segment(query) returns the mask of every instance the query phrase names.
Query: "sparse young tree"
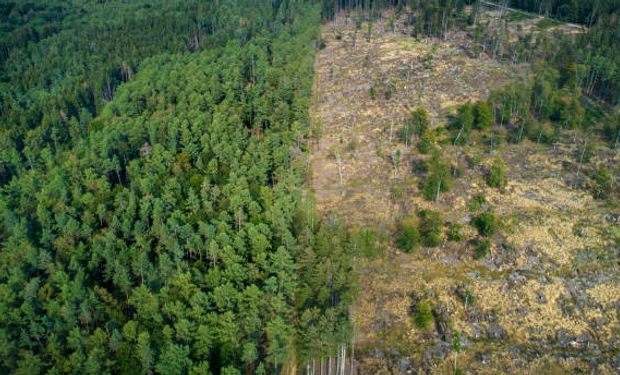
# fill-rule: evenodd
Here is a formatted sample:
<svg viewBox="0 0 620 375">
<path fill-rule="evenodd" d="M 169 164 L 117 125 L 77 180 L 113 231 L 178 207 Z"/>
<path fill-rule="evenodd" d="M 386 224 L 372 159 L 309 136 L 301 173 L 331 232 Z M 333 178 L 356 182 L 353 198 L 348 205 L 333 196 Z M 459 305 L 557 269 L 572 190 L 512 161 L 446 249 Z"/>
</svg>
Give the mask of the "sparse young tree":
<svg viewBox="0 0 620 375">
<path fill-rule="evenodd" d="M 423 300 L 418 303 L 415 308 L 414 315 L 414 321 L 417 327 L 423 330 L 425 330 L 429 328 L 434 320 L 434 319 L 429 301 Z"/>
<path fill-rule="evenodd" d="M 493 124 L 493 115 L 492 110 L 488 102 L 484 101 L 477 101 L 473 108 L 474 126 L 477 129 L 484 130 L 490 128 Z"/>
<path fill-rule="evenodd" d="M 400 250 L 404 252 L 412 252 L 416 250 L 420 243 L 420 233 L 416 227 L 413 223 L 403 222 L 399 224 L 397 232 L 396 243 Z"/>
<path fill-rule="evenodd" d="M 506 179 L 506 167 L 504 162 L 501 157 L 496 157 L 493 161 L 489 171 L 487 175 L 486 181 L 488 186 L 496 188 L 502 190 L 505 188 L 507 182 Z"/>
<path fill-rule="evenodd" d="M 613 180 L 613 176 L 608 169 L 604 168 L 599 168 L 594 175 L 594 179 L 593 194 L 596 199 L 608 199 L 612 194 Z"/>
<path fill-rule="evenodd" d="M 461 144 L 465 142 L 467 136 L 471 130 L 474 124 L 474 116 L 473 107 L 470 102 L 465 103 L 465 104 L 458 108 L 457 116 L 455 118 L 453 127 L 457 129 L 457 133 L 454 140 L 454 144 Z"/>
<path fill-rule="evenodd" d="M 484 237 L 490 237 L 494 235 L 497 231 L 498 223 L 496 216 L 490 212 L 484 212 L 474 218 L 472 221 L 473 226 L 477 229 L 480 235 Z"/>
</svg>

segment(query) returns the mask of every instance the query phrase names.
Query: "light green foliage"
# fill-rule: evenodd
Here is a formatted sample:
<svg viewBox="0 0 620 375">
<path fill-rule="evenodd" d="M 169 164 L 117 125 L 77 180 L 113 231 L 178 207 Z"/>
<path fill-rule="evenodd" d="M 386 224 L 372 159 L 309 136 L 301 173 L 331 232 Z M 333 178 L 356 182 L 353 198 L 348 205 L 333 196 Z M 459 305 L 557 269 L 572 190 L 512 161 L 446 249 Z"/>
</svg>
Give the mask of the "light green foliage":
<svg viewBox="0 0 620 375">
<path fill-rule="evenodd" d="M 486 203 L 486 199 L 484 195 L 480 194 L 476 194 L 471 200 L 468 204 L 468 209 L 471 213 L 476 211 Z"/>
<path fill-rule="evenodd" d="M 436 152 L 433 156 L 429 169 L 429 174 L 424 181 L 422 185 L 422 189 L 423 195 L 426 200 L 433 201 L 437 200 L 440 193 L 449 191 L 451 186 L 452 178 L 452 173 L 448 164 L 440 160 L 440 154 Z"/>
<path fill-rule="evenodd" d="M 425 330 L 431 328 L 434 321 L 434 317 L 432 313 L 431 307 L 429 302 L 425 300 L 418 302 L 415 308 L 414 315 L 414 322 L 418 328 Z"/>
<path fill-rule="evenodd" d="M 493 117 L 492 110 L 490 106 L 487 102 L 483 101 L 477 101 L 473 108 L 474 122 L 474 128 L 483 130 L 490 128 L 493 124 Z"/>
<path fill-rule="evenodd" d="M 417 147 L 418 151 L 422 154 L 428 154 L 433 150 L 433 146 L 435 139 L 433 132 L 429 130 L 425 130 L 422 134 L 418 143 Z"/>
</svg>

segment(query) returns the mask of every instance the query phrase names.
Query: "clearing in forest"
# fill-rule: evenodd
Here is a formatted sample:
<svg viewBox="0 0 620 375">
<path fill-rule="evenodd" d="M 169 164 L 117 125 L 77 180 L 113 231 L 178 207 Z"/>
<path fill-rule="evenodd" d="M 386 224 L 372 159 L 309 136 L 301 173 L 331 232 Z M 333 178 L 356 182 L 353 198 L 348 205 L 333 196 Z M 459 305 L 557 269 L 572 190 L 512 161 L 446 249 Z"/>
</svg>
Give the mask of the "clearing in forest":
<svg viewBox="0 0 620 375">
<path fill-rule="evenodd" d="M 350 224 L 387 223 L 398 215 L 400 208 L 391 202 L 392 186 L 406 178 L 407 163 L 403 162 L 410 154 L 413 147 L 397 142 L 397 131 L 416 108 L 423 107 L 429 112 L 433 123 L 442 122 L 448 110 L 457 104 L 486 97 L 491 89 L 499 87 L 512 76 L 511 70 L 488 58 L 470 58 L 463 47 L 468 41 L 464 33 L 453 34 L 446 40 L 425 39 L 417 40 L 409 36 L 408 30 L 400 22 L 390 31 L 381 23 L 374 24 L 369 42 L 366 26 L 355 32 L 354 21 L 338 18 L 335 22 L 322 26 L 321 38 L 326 47 L 319 52 L 315 69 L 315 101 L 311 111 L 314 133 L 318 141 L 313 147 L 311 159 L 312 186 L 319 209 L 324 212 L 334 211 L 347 218 Z"/>
<path fill-rule="evenodd" d="M 360 295 L 354 307 L 357 373 L 399 373 L 424 369 L 436 373 L 448 373 L 452 367 L 452 333 L 463 332 L 463 352 L 458 356 L 461 368 L 476 373 L 539 373 L 585 371 L 613 372 L 613 343 L 619 342 L 620 287 L 618 264 L 610 258 L 610 239 L 620 233 L 606 207 L 594 201 L 589 193 L 571 188 L 565 181 L 567 173 L 575 172 L 574 145 L 561 143 L 552 148 L 527 142 L 504 146 L 489 154 L 483 145 L 460 146 L 442 145 L 445 154 L 467 160 L 468 168 L 436 202 L 424 201 L 419 186 L 422 177 L 415 165 L 429 157 L 398 138 L 398 132 L 412 112 L 421 106 L 429 112 L 432 128 L 444 128 L 448 115 L 458 104 L 487 98 L 490 92 L 525 72 L 526 67 L 502 64 L 483 55 L 471 59 L 466 48 L 472 43 L 464 32 L 451 33 L 445 40 L 412 38 L 402 21 L 389 28 L 380 22 L 374 24 L 369 37 L 367 24 L 356 30 L 354 21 L 343 16 L 321 27 L 322 48 L 316 58 L 315 99 L 311 109 L 313 140 L 311 159 L 311 186 L 321 213 L 335 212 L 354 228 L 372 230 L 384 237 L 385 253 L 376 259 L 359 261 Z M 444 241 L 435 248 L 422 248 L 408 255 L 396 250 L 391 239 L 397 221 L 421 208 L 440 212 L 446 222 L 464 224 L 461 241 Z M 476 261 L 472 254 L 477 235 L 470 224 L 472 217 L 485 210 L 492 210 L 501 218 L 500 230 L 491 239 L 490 256 Z M 509 182 L 503 192 L 485 186 L 484 174 L 492 160 L 499 155 L 506 161 Z M 435 326 L 422 330 L 414 324 L 414 311 L 422 299 L 431 303 Z M 609 154 L 606 163 L 620 163 L 619 154 Z"/>
</svg>

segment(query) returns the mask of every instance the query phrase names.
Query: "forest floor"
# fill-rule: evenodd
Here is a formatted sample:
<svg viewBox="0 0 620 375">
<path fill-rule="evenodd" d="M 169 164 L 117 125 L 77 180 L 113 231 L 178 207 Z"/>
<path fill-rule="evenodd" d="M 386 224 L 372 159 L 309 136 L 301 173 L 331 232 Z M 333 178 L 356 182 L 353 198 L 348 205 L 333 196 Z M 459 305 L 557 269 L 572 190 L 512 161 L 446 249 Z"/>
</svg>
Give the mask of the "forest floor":
<svg viewBox="0 0 620 375">
<path fill-rule="evenodd" d="M 423 106 L 430 114 L 432 127 L 445 127 L 448 112 L 468 100 L 486 99 L 490 92 L 525 72 L 528 67 L 502 64 L 485 56 L 470 58 L 466 49 L 471 42 L 465 33 L 450 34 L 445 40 L 412 38 L 402 23 L 396 22 L 394 29 L 375 23 L 369 42 L 366 25 L 356 32 L 353 21 L 342 17 L 322 27 L 321 36 L 324 46 L 317 55 L 314 102 L 311 111 L 313 139 L 311 158 L 311 186 L 321 213 L 337 212 L 353 229 L 371 229 L 382 237 L 383 255 L 359 261 L 360 295 L 354 308 L 356 368 L 358 374 L 437 372 L 449 373 L 453 365 L 452 336 L 455 331 L 463 332 L 463 348 L 457 363 L 467 373 L 552 373 L 583 372 L 615 373 L 620 367 L 620 265 L 610 243 L 620 236 L 619 211 L 593 200 L 589 192 L 571 188 L 566 181 L 576 172 L 575 143 L 569 141 L 552 147 L 526 142 L 516 145 L 505 145 L 489 153 L 482 144 L 456 148 L 444 145 L 444 153 L 468 162 L 464 174 L 435 202 L 424 201 L 418 188 L 422 175 L 415 171 L 415 165 L 429 156 L 419 154 L 414 146 L 402 144 L 396 134 L 412 111 Z M 414 213 L 421 207 L 441 212 L 446 221 L 465 223 L 464 240 L 406 254 L 397 251 L 391 238 L 398 220 Z M 475 230 L 467 225 L 475 213 L 488 208 L 499 214 L 501 225 L 489 257 L 480 261 L 473 258 Z M 499 155 L 507 162 L 508 185 L 502 193 L 485 185 L 484 172 L 490 162 Z M 436 324 L 431 330 L 419 330 L 412 321 L 412 307 L 423 298 L 431 301 Z M 593 163 L 620 165 L 620 155 L 595 148 Z M 477 207 L 471 203 L 476 195 L 484 195 L 486 202 Z M 463 294 L 472 296 L 464 303 Z"/>
</svg>

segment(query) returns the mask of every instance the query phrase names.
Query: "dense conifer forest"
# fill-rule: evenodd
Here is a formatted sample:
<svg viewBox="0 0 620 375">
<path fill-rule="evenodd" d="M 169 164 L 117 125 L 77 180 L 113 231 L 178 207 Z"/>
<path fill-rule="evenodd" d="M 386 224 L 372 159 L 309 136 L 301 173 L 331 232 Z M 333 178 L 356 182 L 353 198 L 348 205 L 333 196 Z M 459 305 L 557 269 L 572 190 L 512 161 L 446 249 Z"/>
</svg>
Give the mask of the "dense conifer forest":
<svg viewBox="0 0 620 375">
<path fill-rule="evenodd" d="M 373 227 L 350 227 L 341 212 L 318 212 L 309 182 L 312 140 L 319 132 L 310 121 L 316 53 L 325 47 L 319 29 L 345 13 L 355 18 L 360 35 L 370 43 L 374 25 L 395 22 L 381 18 L 386 9 L 405 19 L 411 38 L 447 39 L 448 33 L 465 30 L 473 42 L 468 51 L 473 58 L 483 53 L 505 64 L 531 64 L 531 74 L 492 92 L 488 98 L 459 104 L 441 134 L 431 127 L 428 111 L 418 107 L 395 136 L 407 147 L 417 141 L 418 153 L 430 156 L 419 191 L 431 203 L 447 193 L 462 171 L 436 146 L 442 133 L 453 147 L 481 144 L 492 150 L 502 143 L 556 144 L 571 130 L 579 130 L 580 169 L 594 136 L 616 151 L 620 140 L 620 1 L 547 0 L 488 2 L 468 0 L 262 0 L 174 1 L 8 0 L 0 6 L 0 374 L 267 374 L 322 373 L 352 374 L 356 331 L 352 307 L 360 291 L 356 260 L 377 257 L 381 236 Z M 586 31 L 577 35 L 527 36 L 508 44 L 508 28 L 491 28 L 479 18 L 481 6 L 509 7 L 547 16 L 550 21 L 581 24 Z M 441 245 L 444 222 L 441 213 L 423 209 L 399 223 L 393 234 L 397 248 L 406 253 Z M 575 177 L 574 186 L 585 188 L 599 201 L 618 199 L 612 170 L 604 166 Z M 479 235 L 475 256 L 486 257 L 498 223 L 492 213 L 483 212 L 471 220 Z M 484 181 L 498 192 L 506 187 L 506 163 L 497 156 Z M 413 309 L 417 326 L 427 328 L 437 312 L 424 302 Z M 391 99 L 392 88 L 370 86 L 370 96 Z M 460 227 L 449 224 L 450 241 L 461 241 Z M 397 169 L 402 158 L 400 150 L 389 158 Z"/>
<path fill-rule="evenodd" d="M 329 355 L 348 335 L 348 307 L 353 286 L 349 274 L 351 251 L 348 237 L 336 221 L 319 222 L 301 191 L 308 103 L 311 92 L 313 57 L 319 22 L 318 8 L 307 2 L 127 2 L 59 2 L 54 6 L 28 2 L 3 5 L 2 130 L 1 330 L 1 372 L 28 373 L 279 373 L 296 356 L 299 362 L 323 352 Z"/>
</svg>

